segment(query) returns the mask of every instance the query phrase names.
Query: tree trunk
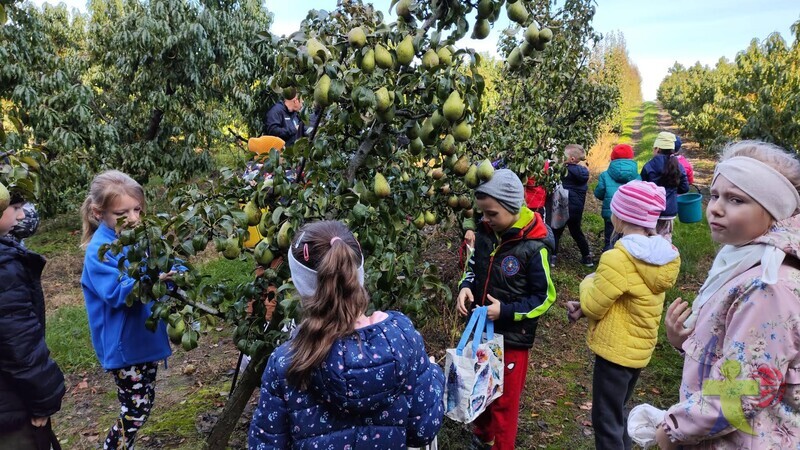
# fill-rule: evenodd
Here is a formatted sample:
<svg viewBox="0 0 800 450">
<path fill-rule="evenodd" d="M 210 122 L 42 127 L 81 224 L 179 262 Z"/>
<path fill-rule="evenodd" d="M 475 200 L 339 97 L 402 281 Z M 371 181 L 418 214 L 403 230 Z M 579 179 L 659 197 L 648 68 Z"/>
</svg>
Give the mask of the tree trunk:
<svg viewBox="0 0 800 450">
<path fill-rule="evenodd" d="M 163 118 L 164 111 L 158 108 L 154 108 L 151 114 L 147 130 L 146 130 L 144 138 L 147 141 L 151 141 L 155 139 L 157 135 L 160 128 L 160 124 Z M 174 94 L 174 90 L 171 85 L 171 84 L 168 80 L 165 93 L 168 97 Z"/>
</svg>

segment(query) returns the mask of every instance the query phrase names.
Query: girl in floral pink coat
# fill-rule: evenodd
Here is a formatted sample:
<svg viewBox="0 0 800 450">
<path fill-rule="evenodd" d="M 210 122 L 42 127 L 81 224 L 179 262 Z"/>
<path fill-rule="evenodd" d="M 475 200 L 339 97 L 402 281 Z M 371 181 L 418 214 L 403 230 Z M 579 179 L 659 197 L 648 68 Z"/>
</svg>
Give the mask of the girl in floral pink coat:
<svg viewBox="0 0 800 450">
<path fill-rule="evenodd" d="M 684 448 L 723 449 L 800 449 L 800 214 L 800 161 L 776 146 L 757 141 L 744 141 L 727 147 L 714 173 L 707 215 L 713 240 L 724 245 L 716 257 L 708 278 L 691 307 L 679 298 L 669 306 L 665 320 L 669 341 L 685 355 L 679 403 L 668 409 L 656 433 L 656 440 L 662 449 Z"/>
</svg>

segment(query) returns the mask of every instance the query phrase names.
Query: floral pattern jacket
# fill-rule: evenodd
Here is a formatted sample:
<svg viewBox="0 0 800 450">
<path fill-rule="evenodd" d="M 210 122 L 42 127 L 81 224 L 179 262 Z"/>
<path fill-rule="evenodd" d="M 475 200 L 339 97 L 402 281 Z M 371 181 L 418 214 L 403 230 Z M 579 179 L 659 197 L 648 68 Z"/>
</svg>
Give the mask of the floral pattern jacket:
<svg viewBox="0 0 800 450">
<path fill-rule="evenodd" d="M 723 286 L 700 310 L 695 330 L 684 343 L 685 358 L 679 403 L 668 409 L 664 421 L 667 434 L 672 441 L 691 448 L 725 449 L 800 449 L 800 214 L 779 223 L 767 234 L 753 241 L 777 247 L 787 254 L 780 269 L 778 283 L 771 285 L 761 282 L 761 266 L 753 267 Z"/>
</svg>

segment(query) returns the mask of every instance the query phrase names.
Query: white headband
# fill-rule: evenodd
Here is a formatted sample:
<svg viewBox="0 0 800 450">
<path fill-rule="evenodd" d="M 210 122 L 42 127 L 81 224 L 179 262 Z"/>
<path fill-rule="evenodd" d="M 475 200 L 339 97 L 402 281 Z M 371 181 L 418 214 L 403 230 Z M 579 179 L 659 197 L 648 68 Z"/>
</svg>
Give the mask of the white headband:
<svg viewBox="0 0 800 450">
<path fill-rule="evenodd" d="M 289 265 L 293 284 L 301 297 L 305 298 L 313 296 L 317 288 L 317 271 L 310 268 L 297 261 L 293 254 L 291 248 L 288 253 Z M 358 274 L 359 284 L 364 287 L 364 259 L 362 254 L 360 266 L 358 268 Z M 297 242 L 296 247 L 299 245 L 302 237 Z"/>
<path fill-rule="evenodd" d="M 737 156 L 719 163 L 716 167 L 712 183 L 721 175 L 727 179 L 766 209 L 775 220 L 783 220 L 793 216 L 800 208 L 800 195 L 797 190 L 789 180 L 779 172 L 763 162 L 749 157 Z"/>
</svg>

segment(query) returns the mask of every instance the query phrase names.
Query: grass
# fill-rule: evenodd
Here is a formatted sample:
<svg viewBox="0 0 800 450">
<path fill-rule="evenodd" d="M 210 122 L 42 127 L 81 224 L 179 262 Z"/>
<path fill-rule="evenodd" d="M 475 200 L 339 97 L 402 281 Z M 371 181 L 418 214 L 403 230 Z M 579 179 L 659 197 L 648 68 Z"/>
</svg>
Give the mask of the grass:
<svg viewBox="0 0 800 450">
<path fill-rule="evenodd" d="M 59 308 L 48 318 L 46 332 L 46 341 L 52 357 L 64 372 L 75 373 L 99 367 L 95 353 L 92 346 L 86 311 L 83 305 L 77 306 L 63 306 Z"/>
<path fill-rule="evenodd" d="M 166 408 L 156 409 L 148 421 L 146 426 L 142 428 L 142 436 L 160 437 L 171 439 L 178 437 L 187 439 L 179 448 L 192 449 L 202 446 L 203 437 L 197 430 L 196 425 L 197 417 L 203 413 L 212 410 L 218 402 L 224 400 L 220 393 L 227 393 L 230 388 L 230 382 L 223 382 L 216 385 L 204 386 L 195 392 L 187 393 L 185 400 Z"/>
<path fill-rule="evenodd" d="M 657 120 L 658 108 L 654 102 L 645 102 L 643 105 L 643 111 L 642 122 L 640 127 L 641 137 L 635 148 L 635 158 L 638 163 L 640 168 L 654 156 L 652 151 L 654 143 L 659 131 Z"/>
<path fill-rule="evenodd" d="M 74 214 L 64 214 L 41 221 L 40 226 L 36 233 L 32 236 L 25 239 L 25 245 L 32 250 L 47 257 L 51 257 L 66 254 L 80 254 L 80 239 L 81 221 L 80 217 Z"/>
</svg>

